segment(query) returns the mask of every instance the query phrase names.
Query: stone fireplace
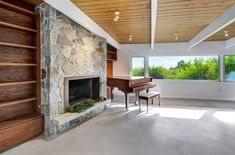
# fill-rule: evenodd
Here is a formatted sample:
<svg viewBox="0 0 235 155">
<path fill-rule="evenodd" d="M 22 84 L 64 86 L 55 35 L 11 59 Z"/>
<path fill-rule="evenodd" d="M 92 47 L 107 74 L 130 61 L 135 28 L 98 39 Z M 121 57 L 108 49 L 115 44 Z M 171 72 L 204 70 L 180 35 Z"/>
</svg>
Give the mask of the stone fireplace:
<svg viewBox="0 0 235 155">
<path fill-rule="evenodd" d="M 85 97 L 97 97 L 106 98 L 106 71 L 107 43 L 105 39 L 91 32 L 46 3 L 43 3 L 35 9 L 40 14 L 41 18 L 41 62 L 42 76 L 41 99 L 41 106 L 42 112 L 45 116 L 45 133 L 46 137 L 54 137 L 72 127 L 103 111 L 106 107 L 108 100 L 96 105 L 92 108 L 88 110 L 83 114 L 69 113 L 67 111 L 68 106 L 73 103 L 73 101 L 81 99 Z M 72 88 L 75 94 L 81 94 L 75 97 L 73 95 L 69 96 L 69 89 L 68 92 L 65 91 L 67 88 Z M 71 87 L 79 85 L 86 89 L 86 92 L 76 88 Z M 97 91 L 93 92 L 93 86 L 96 87 L 98 83 L 99 87 L 98 94 Z M 90 77 L 91 79 L 84 78 L 82 82 L 76 81 L 77 79 L 86 77 Z M 84 86 L 83 83 L 87 83 Z"/>
<path fill-rule="evenodd" d="M 72 105 L 77 102 L 87 99 L 99 99 L 100 97 L 100 77 L 96 76 L 79 76 L 77 77 L 65 77 L 65 99 L 65 106 L 66 110 L 70 105 Z"/>
</svg>

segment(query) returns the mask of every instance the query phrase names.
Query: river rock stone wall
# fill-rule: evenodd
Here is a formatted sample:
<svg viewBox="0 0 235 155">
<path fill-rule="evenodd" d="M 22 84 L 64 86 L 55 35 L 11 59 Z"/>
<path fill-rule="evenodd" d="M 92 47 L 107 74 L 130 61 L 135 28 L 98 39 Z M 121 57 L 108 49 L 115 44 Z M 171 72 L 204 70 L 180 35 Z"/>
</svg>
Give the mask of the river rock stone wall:
<svg viewBox="0 0 235 155">
<path fill-rule="evenodd" d="M 52 123 L 52 119 L 57 116 L 66 112 L 64 101 L 64 77 L 79 76 L 99 75 L 101 78 L 101 90 L 100 92 L 101 96 L 106 97 L 106 51 L 107 43 L 105 39 L 92 33 L 77 23 L 72 20 L 49 5 L 44 3 L 36 8 L 36 12 L 40 13 L 41 19 L 41 56 L 42 78 L 42 89 L 41 106 L 42 112 L 45 116 L 45 135 L 48 137 L 53 136 L 56 132 L 56 130 Z"/>
</svg>

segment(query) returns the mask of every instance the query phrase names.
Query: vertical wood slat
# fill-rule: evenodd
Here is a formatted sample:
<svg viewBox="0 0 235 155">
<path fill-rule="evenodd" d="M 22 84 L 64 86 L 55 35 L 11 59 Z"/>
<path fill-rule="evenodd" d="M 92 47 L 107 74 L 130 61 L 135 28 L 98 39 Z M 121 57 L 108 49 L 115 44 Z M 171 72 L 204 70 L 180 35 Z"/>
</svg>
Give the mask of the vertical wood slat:
<svg viewBox="0 0 235 155">
<path fill-rule="evenodd" d="M 40 113 L 41 109 L 41 63 L 40 59 L 41 60 L 40 39 L 40 15 L 38 14 L 37 13 L 36 26 L 37 31 L 36 36 L 36 42 L 35 44 L 37 48 L 36 60 L 37 64 L 37 69 L 36 73 L 37 79 L 37 104 L 35 106 L 37 114 L 38 113 Z"/>
</svg>

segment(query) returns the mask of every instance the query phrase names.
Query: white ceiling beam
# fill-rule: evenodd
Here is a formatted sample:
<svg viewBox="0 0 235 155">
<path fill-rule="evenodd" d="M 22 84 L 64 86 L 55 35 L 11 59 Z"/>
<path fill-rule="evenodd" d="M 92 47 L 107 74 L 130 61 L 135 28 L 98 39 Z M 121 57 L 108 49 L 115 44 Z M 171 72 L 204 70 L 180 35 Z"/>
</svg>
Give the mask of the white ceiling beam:
<svg viewBox="0 0 235 155">
<path fill-rule="evenodd" d="M 232 38 L 225 41 L 225 47 L 227 48 L 231 48 L 229 47 L 235 46 L 235 37 Z"/>
<path fill-rule="evenodd" d="M 197 45 L 211 36 L 217 32 L 221 30 L 230 24 L 234 22 L 235 22 L 235 5 L 232 6 L 232 7 L 225 12 L 214 21 L 210 24 L 204 29 L 193 38 L 189 41 L 189 49 L 190 49 Z"/>
<path fill-rule="evenodd" d="M 105 31 L 90 18 L 82 11 L 75 5 L 69 0 L 44 0 L 44 1 L 58 10 L 78 23 L 82 26 L 94 33 L 108 40 L 106 41 L 111 44 L 113 46 L 118 49 L 120 49 L 120 44 Z"/>
<path fill-rule="evenodd" d="M 157 6 L 158 0 L 151 0 L 151 50 L 155 49 L 154 48 L 155 39 L 156 27 L 157 10 Z"/>
</svg>

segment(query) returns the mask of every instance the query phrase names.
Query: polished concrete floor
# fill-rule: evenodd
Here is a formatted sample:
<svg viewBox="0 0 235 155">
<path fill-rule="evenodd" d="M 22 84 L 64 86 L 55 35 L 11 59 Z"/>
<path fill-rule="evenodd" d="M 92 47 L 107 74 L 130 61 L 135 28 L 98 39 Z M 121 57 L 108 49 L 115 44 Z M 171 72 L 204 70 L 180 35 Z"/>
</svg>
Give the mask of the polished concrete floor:
<svg viewBox="0 0 235 155">
<path fill-rule="evenodd" d="M 138 107 L 131 104 L 128 112 L 124 108 L 124 104 L 119 100 L 111 104 L 105 112 L 75 128 L 50 141 L 44 140 L 40 137 L 25 143 L 2 154 L 5 155 L 235 155 L 235 102 L 188 100 L 162 99 L 160 108 L 156 105 L 151 105 L 148 115 L 146 112 L 146 107 L 144 103 L 142 105 L 142 111 L 138 111 Z"/>
</svg>

